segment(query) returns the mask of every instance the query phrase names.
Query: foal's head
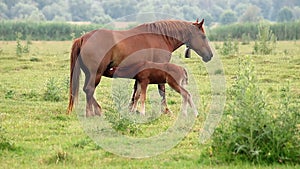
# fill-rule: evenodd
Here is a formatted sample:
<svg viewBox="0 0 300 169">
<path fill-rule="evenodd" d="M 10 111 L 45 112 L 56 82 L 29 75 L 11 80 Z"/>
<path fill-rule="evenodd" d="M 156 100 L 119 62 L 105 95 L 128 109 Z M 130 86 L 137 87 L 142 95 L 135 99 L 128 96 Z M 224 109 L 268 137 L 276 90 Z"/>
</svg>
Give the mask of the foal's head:
<svg viewBox="0 0 300 169">
<path fill-rule="evenodd" d="M 188 47 L 189 48 L 193 49 L 197 54 L 201 56 L 203 61 L 206 62 L 210 61 L 213 56 L 212 50 L 211 49 L 208 43 L 203 25 L 204 23 L 204 19 L 200 22 L 199 23 L 197 18 L 197 21 L 193 23 L 194 27 L 195 28 L 191 29 L 191 34 L 187 43 L 186 43 Z"/>
</svg>

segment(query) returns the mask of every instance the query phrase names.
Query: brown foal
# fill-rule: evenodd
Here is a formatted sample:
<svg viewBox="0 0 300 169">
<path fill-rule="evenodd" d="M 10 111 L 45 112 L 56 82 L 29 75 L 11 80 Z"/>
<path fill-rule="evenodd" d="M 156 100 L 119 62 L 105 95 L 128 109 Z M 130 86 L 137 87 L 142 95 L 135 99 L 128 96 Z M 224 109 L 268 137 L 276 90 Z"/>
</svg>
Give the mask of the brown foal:
<svg viewBox="0 0 300 169">
<path fill-rule="evenodd" d="M 182 67 L 174 64 L 168 63 L 158 63 L 146 61 L 141 63 L 128 66 L 120 67 L 115 67 L 107 68 L 103 75 L 108 77 L 121 78 L 125 78 L 136 79 L 138 83 L 137 84 L 137 90 L 134 95 L 134 99 L 132 104 L 131 111 L 136 111 L 137 103 L 141 97 L 141 112 L 140 110 L 141 115 L 145 115 L 145 108 L 146 92 L 148 84 L 163 84 L 168 83 L 168 85 L 181 95 L 183 99 L 182 108 L 183 115 L 187 115 L 187 103 L 191 106 L 194 112 L 195 116 L 197 116 L 198 112 L 190 94 L 184 87 L 188 82 L 188 78 L 186 70 Z"/>
</svg>

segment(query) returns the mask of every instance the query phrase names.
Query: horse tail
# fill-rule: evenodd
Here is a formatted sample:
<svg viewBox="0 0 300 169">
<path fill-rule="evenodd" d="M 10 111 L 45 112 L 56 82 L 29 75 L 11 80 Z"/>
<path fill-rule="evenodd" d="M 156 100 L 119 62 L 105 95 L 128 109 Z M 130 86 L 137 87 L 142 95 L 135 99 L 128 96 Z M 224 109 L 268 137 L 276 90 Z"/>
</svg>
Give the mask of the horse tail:
<svg viewBox="0 0 300 169">
<path fill-rule="evenodd" d="M 78 38 L 74 40 L 71 51 L 70 60 L 70 79 L 69 98 L 69 102 L 67 114 L 69 114 L 71 113 L 73 109 L 74 101 L 77 100 L 79 88 L 80 67 L 80 66 L 78 58 L 80 54 L 80 50 L 82 45 L 82 38 Z"/>
</svg>

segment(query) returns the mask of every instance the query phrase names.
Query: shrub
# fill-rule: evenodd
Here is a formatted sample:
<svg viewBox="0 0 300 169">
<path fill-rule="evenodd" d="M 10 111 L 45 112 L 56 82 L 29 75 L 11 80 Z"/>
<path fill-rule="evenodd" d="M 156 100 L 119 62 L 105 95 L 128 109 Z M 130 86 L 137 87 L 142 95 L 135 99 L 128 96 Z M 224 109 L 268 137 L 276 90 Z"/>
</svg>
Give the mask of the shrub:
<svg viewBox="0 0 300 169">
<path fill-rule="evenodd" d="M 17 42 L 16 49 L 16 54 L 19 58 L 20 57 L 24 54 L 22 53 L 29 53 L 30 51 L 29 44 L 30 46 L 31 42 L 28 38 L 25 45 L 22 45 L 21 40 L 23 36 L 22 33 L 18 32 L 16 32 L 16 44 Z"/>
<path fill-rule="evenodd" d="M 223 47 L 219 48 L 221 54 L 224 55 L 233 55 L 239 52 L 238 41 L 234 40 L 236 41 L 233 41 L 231 36 L 229 35 L 226 40 L 227 41 L 224 41 L 222 46 Z"/>
<path fill-rule="evenodd" d="M 258 31 L 257 38 L 255 42 L 254 49 L 254 53 L 257 54 L 261 54 L 265 55 L 270 54 L 275 50 L 277 38 L 274 34 L 270 29 L 270 26 L 266 24 L 260 24 L 258 27 Z"/>
<path fill-rule="evenodd" d="M 56 80 L 54 78 L 50 78 L 46 83 L 46 89 L 44 93 L 44 97 L 43 97 L 45 101 L 51 101 L 55 102 L 62 101 L 64 98 L 64 94 L 66 94 L 66 92 L 64 88 L 64 84 L 60 83 Z"/>
<path fill-rule="evenodd" d="M 5 133 L 7 133 L 4 128 L 0 125 L 0 155 L 2 154 L 2 150 L 9 150 L 11 151 L 16 150 L 15 144 L 6 136 L 7 134 Z"/>
<path fill-rule="evenodd" d="M 300 146 L 299 127 L 297 129 L 297 125 L 299 122 L 299 107 L 297 108 L 290 99 L 288 88 L 283 88 L 280 100 L 280 105 L 277 109 L 267 106 L 263 92 L 259 88 L 258 82 L 256 78 L 254 68 L 249 58 L 244 60 L 240 59 L 238 74 L 234 84 L 229 91 L 230 101 L 231 101 L 224 114 L 223 120 L 215 132 L 212 138 L 210 156 L 219 160 L 226 162 L 239 161 L 237 160 L 247 161 L 260 164 L 267 163 L 289 163 L 300 163 L 300 152 L 298 151 Z"/>
</svg>

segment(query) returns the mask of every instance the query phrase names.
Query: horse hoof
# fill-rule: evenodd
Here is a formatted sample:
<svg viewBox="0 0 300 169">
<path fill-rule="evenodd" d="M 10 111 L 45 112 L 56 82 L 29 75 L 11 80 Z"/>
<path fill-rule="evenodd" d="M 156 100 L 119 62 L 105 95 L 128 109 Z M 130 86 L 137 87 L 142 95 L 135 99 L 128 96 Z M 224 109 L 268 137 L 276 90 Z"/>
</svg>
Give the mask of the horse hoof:
<svg viewBox="0 0 300 169">
<path fill-rule="evenodd" d="M 162 112 L 165 114 L 172 114 L 171 110 L 167 108 L 163 109 L 162 108 Z"/>
</svg>

